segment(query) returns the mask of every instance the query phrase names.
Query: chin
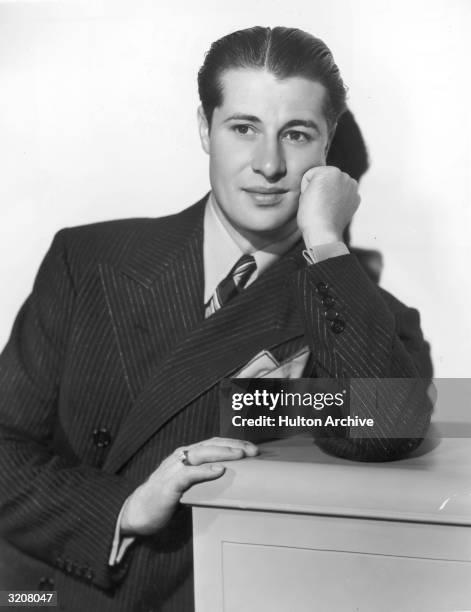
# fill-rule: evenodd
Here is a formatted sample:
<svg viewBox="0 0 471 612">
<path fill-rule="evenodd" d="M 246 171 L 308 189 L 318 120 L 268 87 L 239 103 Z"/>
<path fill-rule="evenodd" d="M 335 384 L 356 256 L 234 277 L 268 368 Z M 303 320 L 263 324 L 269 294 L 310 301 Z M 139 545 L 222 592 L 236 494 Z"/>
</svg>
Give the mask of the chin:
<svg viewBox="0 0 471 612">
<path fill-rule="evenodd" d="M 230 206 L 219 207 L 228 221 L 235 229 L 244 233 L 258 234 L 261 236 L 275 235 L 292 223 L 296 216 L 298 207 L 296 202 L 283 202 L 276 206 L 258 206 L 251 201 L 244 198 L 226 198 L 230 202 Z M 216 202 L 225 201 L 216 196 Z"/>
<path fill-rule="evenodd" d="M 244 225 L 251 226 L 246 228 L 253 231 L 264 232 L 273 232 L 280 231 L 292 222 L 296 215 L 296 210 L 291 215 L 287 215 L 285 211 L 278 211 L 261 209 L 254 214 L 247 215 Z M 285 213 L 283 214 L 275 214 L 278 213 Z"/>
<path fill-rule="evenodd" d="M 263 235 L 267 235 L 279 232 L 285 228 L 292 220 L 292 218 L 285 220 L 280 220 L 276 219 L 274 220 L 250 219 L 250 220 L 246 218 L 240 223 L 239 227 L 244 230 L 253 233 Z"/>
</svg>

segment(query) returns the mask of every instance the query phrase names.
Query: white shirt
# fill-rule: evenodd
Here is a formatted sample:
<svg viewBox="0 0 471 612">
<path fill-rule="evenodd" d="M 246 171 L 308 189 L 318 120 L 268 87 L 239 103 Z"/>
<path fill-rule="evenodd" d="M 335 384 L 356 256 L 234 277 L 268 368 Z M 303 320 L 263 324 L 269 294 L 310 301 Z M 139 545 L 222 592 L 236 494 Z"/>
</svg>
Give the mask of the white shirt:
<svg viewBox="0 0 471 612">
<path fill-rule="evenodd" d="M 207 201 L 204 216 L 204 236 L 203 253 L 204 275 L 205 279 L 204 288 L 204 304 L 208 303 L 220 282 L 225 278 L 242 255 L 249 253 L 254 257 L 257 268 L 248 280 L 246 287 L 253 282 L 269 267 L 274 263 L 296 243 L 301 236 L 301 232 L 297 229 L 284 239 L 280 241 L 265 245 L 261 250 L 249 246 L 248 250 L 244 252 L 231 235 L 221 221 L 215 208 L 216 206 L 212 192 Z M 233 229 L 234 234 L 238 231 Z"/>
</svg>

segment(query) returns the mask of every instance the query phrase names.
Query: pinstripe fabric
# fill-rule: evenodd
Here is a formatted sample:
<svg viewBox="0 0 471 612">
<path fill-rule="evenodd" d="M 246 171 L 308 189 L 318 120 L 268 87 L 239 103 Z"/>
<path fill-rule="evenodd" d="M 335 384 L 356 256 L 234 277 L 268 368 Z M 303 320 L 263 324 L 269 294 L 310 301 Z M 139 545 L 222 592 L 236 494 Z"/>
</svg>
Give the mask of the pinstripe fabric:
<svg viewBox="0 0 471 612">
<path fill-rule="evenodd" d="M 365 461 L 380 461 L 396 459 L 416 448 L 429 424 L 432 406 L 427 398 L 427 390 L 432 371 L 427 345 L 423 340 L 418 312 L 408 309 L 385 291 L 370 291 L 354 257 L 348 256 L 327 260 L 309 268 L 301 281 L 301 293 L 304 302 L 301 306 L 308 335 L 320 337 L 319 358 L 330 375 L 339 378 L 352 378 L 350 412 L 362 418 L 372 418 L 379 426 L 375 428 L 376 439 L 341 439 L 334 430 L 330 437 L 317 440 L 318 445 L 329 453 L 346 458 Z M 314 289 L 320 281 L 328 283 L 336 299 L 336 308 L 347 323 L 342 334 L 332 334 L 318 306 L 322 296 Z M 381 384 L 375 384 L 373 379 L 381 379 Z M 376 418 L 379 411 L 382 419 Z"/>
<path fill-rule="evenodd" d="M 105 223 L 62 231 L 56 237 L 38 273 L 33 291 L 18 316 L 9 342 L 0 359 L 0 526 L 23 564 L 24 589 L 34 589 L 47 567 L 54 576 L 63 610 L 137 611 L 154 610 L 185 612 L 192 609 L 191 529 L 188 511 L 182 508 L 163 532 L 135 544 L 124 562 L 114 569 L 107 565 L 116 518 L 125 499 L 174 448 L 218 434 L 218 382 L 266 347 L 282 359 L 310 341 L 315 371 L 320 376 L 409 377 L 428 374 L 426 349 L 416 313 L 377 289 L 350 255 L 305 268 L 300 248 L 295 248 L 222 309 L 205 321 L 203 309 L 202 226 L 204 200 L 180 214 L 157 220 L 144 219 Z M 327 439 L 319 442 L 327 451 L 357 459 L 392 459 L 418 443 L 413 439 L 405 449 L 402 441 Z M 424 427 L 429 413 L 421 407 L 423 392 L 410 385 L 400 389 L 382 438 L 409 424 L 422 409 Z M 343 334 L 334 335 L 326 322 L 315 286 L 321 280 L 331 283 L 347 324 Z M 359 405 L 374 413 L 376 403 L 369 400 L 371 390 L 361 382 L 355 392 Z M 106 427 L 112 442 L 107 448 L 94 445 L 93 431 Z"/>
</svg>

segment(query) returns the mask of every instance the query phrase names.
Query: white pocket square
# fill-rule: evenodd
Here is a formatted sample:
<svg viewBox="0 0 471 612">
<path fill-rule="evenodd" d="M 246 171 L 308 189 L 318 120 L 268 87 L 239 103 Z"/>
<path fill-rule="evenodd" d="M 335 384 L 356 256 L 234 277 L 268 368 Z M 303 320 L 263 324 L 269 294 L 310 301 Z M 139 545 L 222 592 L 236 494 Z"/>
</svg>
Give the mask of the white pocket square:
<svg viewBox="0 0 471 612">
<path fill-rule="evenodd" d="M 301 349 L 296 353 L 281 363 L 279 363 L 273 355 L 268 351 L 264 350 L 259 353 L 252 359 L 240 370 L 236 373 L 235 378 L 300 378 L 306 365 L 310 352 L 307 346 Z"/>
<path fill-rule="evenodd" d="M 279 364 L 275 357 L 267 350 L 263 350 L 256 355 L 240 370 L 235 374 L 234 378 L 259 378 L 274 368 L 278 367 Z"/>
</svg>

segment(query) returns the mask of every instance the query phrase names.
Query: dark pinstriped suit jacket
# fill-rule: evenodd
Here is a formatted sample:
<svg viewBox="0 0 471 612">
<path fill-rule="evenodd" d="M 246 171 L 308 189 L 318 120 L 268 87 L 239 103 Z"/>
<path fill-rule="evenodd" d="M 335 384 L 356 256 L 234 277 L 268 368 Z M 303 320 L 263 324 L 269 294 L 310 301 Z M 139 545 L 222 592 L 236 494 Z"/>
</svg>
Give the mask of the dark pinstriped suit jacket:
<svg viewBox="0 0 471 612">
<path fill-rule="evenodd" d="M 77 611 L 192 610 L 191 523 L 187 509 L 181 507 L 165 531 L 137 542 L 117 569 L 109 568 L 108 560 L 116 519 L 124 500 L 174 448 L 218 434 L 218 382 L 248 362 L 260 349 L 269 348 L 280 360 L 310 342 L 313 356 L 310 376 L 410 377 L 430 375 L 427 347 L 421 336 L 418 314 L 375 286 L 351 254 L 306 267 L 299 244 L 232 302 L 205 321 L 203 313 L 203 200 L 180 214 L 156 220 L 142 219 L 118 221 L 59 231 L 39 271 L 33 291 L 18 315 L 10 340 L 0 360 L 0 474 L 1 528 L 8 543 L 2 546 L 3 577 L 1 588 L 37 589 L 40 579 L 52 579 L 59 596 L 60 609 Z M 420 415 L 419 434 L 425 429 L 430 413 L 412 391 L 406 402 L 390 405 L 391 417 L 381 433 L 382 439 L 367 440 L 329 439 L 318 442 L 330 453 L 361 460 L 395 459 L 419 444 L 417 439 L 387 439 L 393 427 L 406 427 Z M 333 334 L 316 286 L 321 280 L 329 284 L 346 325 L 342 333 Z"/>
</svg>

